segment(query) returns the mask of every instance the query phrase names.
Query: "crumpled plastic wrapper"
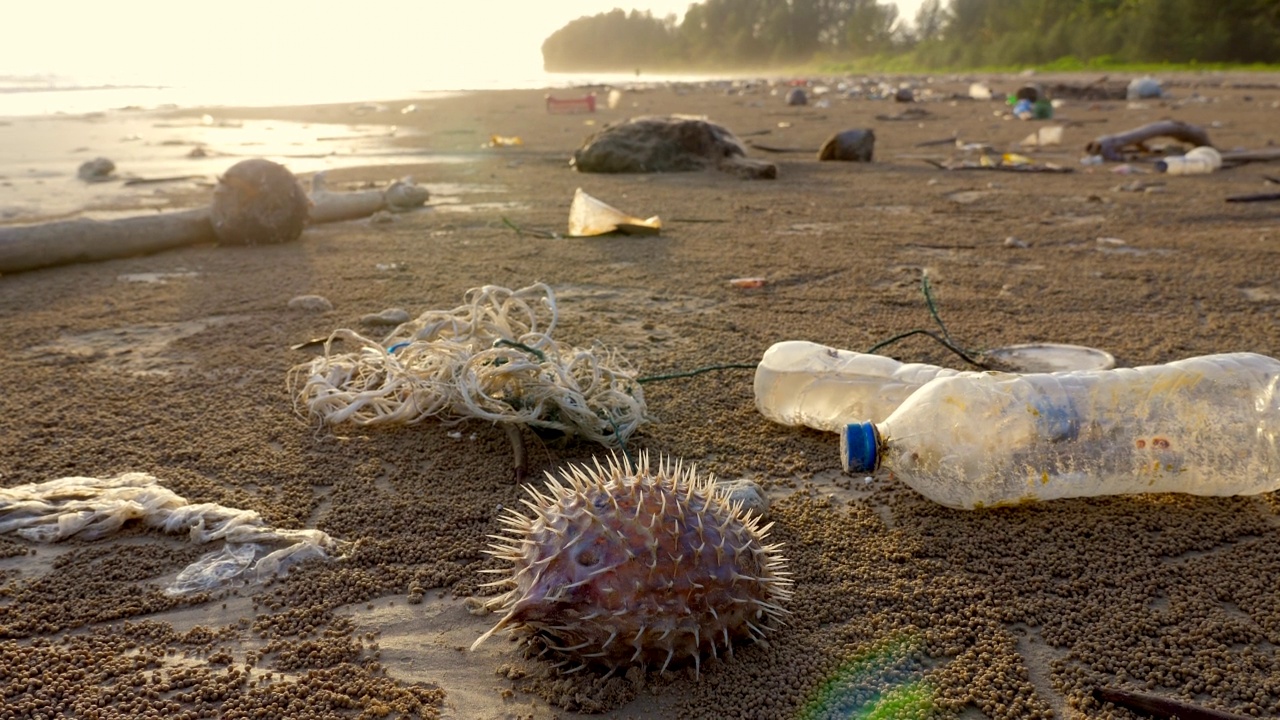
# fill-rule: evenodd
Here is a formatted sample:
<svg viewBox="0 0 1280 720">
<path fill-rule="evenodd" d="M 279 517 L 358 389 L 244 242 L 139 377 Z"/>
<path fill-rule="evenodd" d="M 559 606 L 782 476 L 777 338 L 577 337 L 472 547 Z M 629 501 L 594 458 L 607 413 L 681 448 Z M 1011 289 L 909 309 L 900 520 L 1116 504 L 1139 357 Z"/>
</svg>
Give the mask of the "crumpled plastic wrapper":
<svg viewBox="0 0 1280 720">
<path fill-rule="evenodd" d="M 135 471 L 112 478 L 66 477 L 40 483 L 0 489 L 0 534 L 12 533 L 31 541 L 47 543 L 73 538 L 95 540 L 116 532 L 128 521 L 135 520 L 169 534 L 186 533 L 192 542 L 203 544 L 217 540 L 226 541 L 223 549 L 203 556 L 181 571 L 165 592 L 176 595 L 212 590 L 238 580 L 253 582 L 272 577 L 307 559 L 332 557 L 348 545 L 317 529 L 280 529 L 267 525 L 257 512 L 207 503 L 193 503 L 162 486 L 156 477 Z"/>
<path fill-rule="evenodd" d="M 658 235 L 661 230 L 661 221 L 658 216 L 642 219 L 631 216 L 601 201 L 577 188 L 571 206 L 569 216 L 568 234 L 573 237 L 586 237 L 618 232 L 630 235 Z"/>
</svg>

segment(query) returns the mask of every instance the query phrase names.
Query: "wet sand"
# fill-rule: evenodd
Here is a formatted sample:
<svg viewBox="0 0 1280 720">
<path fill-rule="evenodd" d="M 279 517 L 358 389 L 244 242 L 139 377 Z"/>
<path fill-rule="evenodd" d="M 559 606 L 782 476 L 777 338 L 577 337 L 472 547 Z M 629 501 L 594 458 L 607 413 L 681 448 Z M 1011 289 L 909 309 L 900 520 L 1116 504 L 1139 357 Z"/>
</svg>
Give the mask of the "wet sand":
<svg viewBox="0 0 1280 720">
<path fill-rule="evenodd" d="M 758 359 L 772 343 L 795 338 L 858 350 L 910 329 L 934 327 L 919 286 L 925 271 L 950 334 L 968 349 L 1053 341 L 1106 349 L 1125 367 L 1232 350 L 1280 354 L 1280 203 L 1226 204 L 1227 195 L 1273 191 L 1274 162 L 1192 177 L 1113 173 L 1114 165 L 1080 166 L 1086 141 L 1167 117 L 1203 125 L 1218 148 L 1267 148 L 1280 141 L 1280 88 L 1275 77 L 1206 75 L 1176 77 L 1165 100 L 1065 101 L 1053 123 L 1066 125 L 1064 145 L 1024 154 L 1075 169 L 1069 175 L 942 170 L 923 161 L 964 157 L 954 146 L 917 144 L 954 136 L 1005 151 L 1043 124 L 1004 119 L 1004 104 L 955 98 L 907 104 L 827 95 L 827 106 L 786 107 L 781 87 L 660 86 L 625 91 L 619 107 L 590 114 L 547 114 L 540 91 L 488 92 L 369 109 L 344 106 L 180 110 L 162 120 L 285 121 L 400 129 L 378 147 L 421 154 L 423 162 L 330 170 L 331 185 L 354 188 L 411 174 L 433 193 L 427 208 L 381 224 L 357 221 L 310 227 L 297 243 L 267 248 L 199 247 L 0 277 L 1 358 L 8 369 L 0 412 L 0 485 L 145 470 L 188 499 L 256 510 L 279 527 L 316 527 L 356 545 L 342 561 L 309 563 L 276 582 L 175 600 L 160 589 L 206 548 L 135 527 L 109 539 L 41 545 L 0 537 L 0 667 L 0 696 L 13 716 L 134 717 L 358 717 L 553 718 L 588 712 L 616 718 L 849 718 L 894 700 L 900 717 L 1135 718 L 1092 699 L 1098 687 L 1127 687 L 1252 716 L 1280 716 L 1280 497 L 1147 496 L 1072 500 L 974 513 L 938 508 L 886 474 L 869 482 L 840 474 L 835 435 L 771 425 L 753 407 L 750 370 L 729 370 L 645 385 L 651 417 L 629 448 L 675 456 L 721 478 L 753 478 L 772 498 L 773 539 L 784 543 L 796 584 L 789 623 L 770 640 L 693 672 L 562 675 L 503 639 L 466 650 L 497 618 L 475 609 L 484 570 L 502 566 L 482 553 L 500 508 L 519 504 L 507 435 L 487 422 L 319 432 L 294 413 L 285 373 L 317 352 L 290 348 L 387 308 L 452 309 L 471 286 L 551 284 L 560 304 L 559 340 L 619 348 L 644 376 Z M 612 119 L 663 112 L 705 115 L 748 140 L 788 152 L 751 152 L 778 165 L 778 180 L 743 181 L 722 172 L 603 176 L 575 173 L 566 161 L 587 134 Z M 547 238 L 510 228 L 562 233 L 576 187 L 634 215 L 663 217 L 660 237 Z M 862 126 L 876 129 L 875 163 L 818 163 L 813 155 L 828 134 Z M 525 434 L 533 476 L 592 459 L 601 447 Z M 903 360 L 964 367 L 962 360 L 917 336 L 881 351 Z M 197 186 L 160 194 L 159 208 L 185 207 L 208 199 Z M 289 299 L 311 293 L 332 301 L 329 312 L 289 310 Z M 943 98 L 967 92 L 970 77 L 925 85 Z M 491 135 L 521 136 L 521 147 L 484 148 Z M 922 119 L 883 120 L 910 107 L 928 110 Z M 758 290 L 730 286 L 737 277 L 765 277 Z M 1014 91 L 1023 78 L 991 78 L 995 90 Z M 1154 191 L 1120 189 L 1139 180 Z"/>
</svg>

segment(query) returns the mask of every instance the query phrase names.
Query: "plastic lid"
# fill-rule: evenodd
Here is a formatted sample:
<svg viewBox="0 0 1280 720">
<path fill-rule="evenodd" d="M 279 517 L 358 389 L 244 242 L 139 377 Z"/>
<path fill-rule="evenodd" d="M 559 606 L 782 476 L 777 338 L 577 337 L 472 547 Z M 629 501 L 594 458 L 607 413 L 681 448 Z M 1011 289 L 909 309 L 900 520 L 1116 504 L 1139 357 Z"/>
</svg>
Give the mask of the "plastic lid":
<svg viewBox="0 0 1280 720">
<path fill-rule="evenodd" d="M 878 464 L 878 434 L 872 422 L 847 424 L 840 436 L 840 450 L 842 466 L 846 472 L 874 472 Z"/>
</svg>

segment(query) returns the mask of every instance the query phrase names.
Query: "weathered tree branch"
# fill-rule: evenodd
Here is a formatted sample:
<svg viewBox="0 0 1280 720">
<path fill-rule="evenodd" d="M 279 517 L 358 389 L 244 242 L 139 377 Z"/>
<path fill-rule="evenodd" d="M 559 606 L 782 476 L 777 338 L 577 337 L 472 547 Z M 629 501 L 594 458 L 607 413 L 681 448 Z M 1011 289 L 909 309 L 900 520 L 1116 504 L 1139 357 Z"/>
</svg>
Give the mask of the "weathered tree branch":
<svg viewBox="0 0 1280 720">
<path fill-rule="evenodd" d="M 1179 121 L 1167 120 L 1153 123 L 1131 130 L 1120 133 L 1098 137 L 1086 146 L 1086 151 L 1092 155 L 1101 155 L 1106 161 L 1125 161 L 1124 150 L 1130 147 L 1137 149 L 1150 139 L 1166 136 L 1198 146 L 1212 146 L 1207 133 L 1202 128 Z"/>
</svg>

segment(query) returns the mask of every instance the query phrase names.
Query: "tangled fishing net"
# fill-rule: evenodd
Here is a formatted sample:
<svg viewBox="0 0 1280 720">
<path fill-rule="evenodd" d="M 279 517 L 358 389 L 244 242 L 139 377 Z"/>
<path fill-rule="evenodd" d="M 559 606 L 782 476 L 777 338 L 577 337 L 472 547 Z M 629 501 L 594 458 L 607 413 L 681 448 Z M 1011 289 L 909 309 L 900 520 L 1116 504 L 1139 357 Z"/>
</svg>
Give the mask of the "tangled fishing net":
<svg viewBox="0 0 1280 720">
<path fill-rule="evenodd" d="M 131 519 L 167 533 L 186 533 L 191 541 L 202 544 L 217 540 L 226 541 L 223 549 L 204 555 L 182 570 L 165 591 L 177 595 L 213 589 L 237 579 L 253 582 L 279 574 L 294 564 L 310 558 L 327 558 L 344 544 L 317 529 L 281 529 L 267 525 L 257 512 L 208 503 L 192 503 L 161 485 L 159 480 L 147 473 L 132 472 L 112 478 L 66 477 L 39 483 L 0 489 L 0 534 L 13 532 L 24 539 L 48 543 L 75 537 L 85 540 L 99 539 L 117 531 Z"/>
<path fill-rule="evenodd" d="M 486 285 L 466 292 L 463 305 L 448 311 L 431 310 L 400 326 L 379 342 L 347 329 L 337 329 L 326 341 L 323 355 L 291 370 L 288 382 L 298 410 L 323 424 L 412 424 L 432 417 L 448 424 L 470 419 L 522 424 L 574 434 L 609 447 L 622 447 L 628 437 L 648 418 L 643 393 L 634 373 L 620 356 L 596 343 L 590 350 L 557 343 L 551 336 L 559 317 L 553 290 L 541 283 L 518 290 Z M 349 352 L 333 353 L 336 339 L 359 349 Z"/>
</svg>

